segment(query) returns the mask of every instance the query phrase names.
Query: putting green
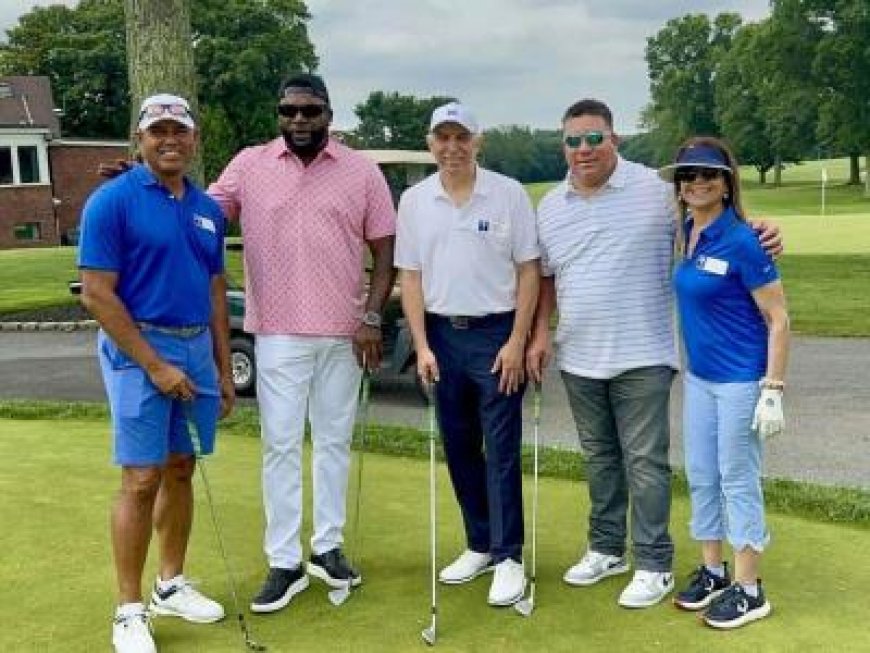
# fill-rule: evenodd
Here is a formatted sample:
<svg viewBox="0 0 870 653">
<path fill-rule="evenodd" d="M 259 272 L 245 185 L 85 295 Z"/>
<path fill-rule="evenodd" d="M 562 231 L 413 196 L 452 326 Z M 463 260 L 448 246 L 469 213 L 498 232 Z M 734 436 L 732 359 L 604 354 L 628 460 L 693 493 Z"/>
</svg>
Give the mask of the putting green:
<svg viewBox="0 0 870 653">
<path fill-rule="evenodd" d="M 664 604 L 648 610 L 625 611 L 614 604 L 625 579 L 611 579 L 587 589 L 568 588 L 560 580 L 564 568 L 573 563 L 584 540 L 585 488 L 582 484 L 546 479 L 541 481 L 537 607 L 532 617 L 524 620 L 512 610 L 487 607 L 488 581 L 485 577 L 463 587 L 440 588 L 439 651 L 747 651 L 870 651 L 870 635 L 865 627 L 870 570 L 861 542 L 867 541 L 866 530 L 773 515 L 770 521 L 774 537 L 763 575 L 775 611 L 771 619 L 728 634 L 701 627 L 695 617 Z M 117 487 L 117 471 L 108 462 L 108 426 L 102 421 L 0 421 L 0 522 L 5 526 L 0 561 L 0 610 L 5 626 L 0 632 L 0 651 L 78 652 L 108 650 L 114 587 L 109 545 L 107 507 Z M 315 583 L 281 612 L 266 617 L 247 615 L 256 637 L 272 651 L 423 651 L 420 633 L 429 620 L 427 462 L 368 454 L 365 458 L 360 559 L 365 584 L 341 609 L 330 606 L 323 586 Z M 257 590 L 265 569 L 261 548 L 262 523 L 259 472 L 259 443 L 255 438 L 224 434 L 208 470 L 243 603 Z M 218 653 L 243 650 L 235 618 L 216 625 L 192 625 L 165 618 L 154 621 L 161 653 L 200 651 Z M 191 577 L 203 579 L 201 589 L 232 606 L 201 490 L 187 571 Z M 439 561 L 441 565 L 462 548 L 461 529 L 445 470 L 440 466 Z M 695 563 L 695 548 L 686 538 L 687 502 L 674 501 L 673 527 L 677 548 L 677 573 L 681 582 Z M 154 571 L 153 559 L 147 566 L 146 583 Z M 531 479 L 526 479 L 527 500 L 531 500 Z M 311 523 L 306 519 L 303 527 L 306 541 Z"/>
</svg>

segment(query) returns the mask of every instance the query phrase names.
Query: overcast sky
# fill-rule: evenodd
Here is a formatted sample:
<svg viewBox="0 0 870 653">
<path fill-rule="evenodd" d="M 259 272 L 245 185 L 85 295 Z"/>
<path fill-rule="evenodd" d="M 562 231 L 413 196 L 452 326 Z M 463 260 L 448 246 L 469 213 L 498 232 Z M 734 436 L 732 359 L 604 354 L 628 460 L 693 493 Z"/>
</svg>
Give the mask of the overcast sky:
<svg viewBox="0 0 870 653">
<path fill-rule="evenodd" d="M 582 97 L 597 97 L 609 103 L 614 112 L 617 130 L 627 134 L 636 131 L 639 113 L 649 99 L 644 50 L 647 41 L 668 19 L 689 13 L 735 11 L 751 22 L 769 14 L 768 0 L 306 0 L 313 17 L 309 28 L 333 102 L 336 126 L 346 128 L 355 125 L 354 107 L 376 89 L 423 96 L 451 94 L 471 106 L 484 126 L 523 124 L 535 127 L 555 127 L 565 106 Z M 36 5 L 54 4 L 51 0 L 0 0 L 0 31 L 15 24 L 19 15 Z M 63 4 L 74 5 L 76 0 L 66 0 Z"/>
</svg>

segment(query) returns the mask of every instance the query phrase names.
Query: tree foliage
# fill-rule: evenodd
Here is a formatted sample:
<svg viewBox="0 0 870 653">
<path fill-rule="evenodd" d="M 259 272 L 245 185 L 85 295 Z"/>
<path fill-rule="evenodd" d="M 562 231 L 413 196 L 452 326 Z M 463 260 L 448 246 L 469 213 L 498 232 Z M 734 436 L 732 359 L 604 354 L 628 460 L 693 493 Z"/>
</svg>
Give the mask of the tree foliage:
<svg viewBox="0 0 870 653">
<path fill-rule="evenodd" d="M 276 93 L 282 79 L 297 71 L 314 69 L 318 61 L 306 27 L 310 17 L 303 0 L 191 0 L 191 43 L 196 68 L 199 106 L 206 107 L 200 121 L 210 129 L 204 132 L 204 159 L 207 178 L 213 178 L 231 154 L 243 146 L 271 137 L 276 131 L 274 109 Z M 0 74 L 49 75 L 56 99 L 64 110 L 63 133 L 75 137 L 126 138 L 130 103 L 122 0 L 83 0 L 73 9 L 60 6 L 33 9 L 8 31 L 8 42 L 0 47 Z"/>
<path fill-rule="evenodd" d="M 357 105 L 354 110 L 360 124 L 350 137 L 350 142 L 356 146 L 371 149 L 406 149 L 415 150 L 426 149 L 426 136 L 431 115 L 434 109 L 455 99 L 444 96 L 436 96 L 421 98 L 396 92 L 386 92 L 378 90 L 371 93 L 364 102 Z"/>
</svg>

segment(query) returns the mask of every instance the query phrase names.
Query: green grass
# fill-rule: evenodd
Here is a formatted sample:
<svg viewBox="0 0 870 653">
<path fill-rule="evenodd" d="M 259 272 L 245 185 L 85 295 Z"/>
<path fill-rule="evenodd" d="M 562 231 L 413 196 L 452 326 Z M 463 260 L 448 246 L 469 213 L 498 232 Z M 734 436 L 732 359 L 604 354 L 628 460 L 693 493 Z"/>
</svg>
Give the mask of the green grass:
<svg viewBox="0 0 870 653">
<path fill-rule="evenodd" d="M 0 312 L 9 312 L 19 310 L 74 303 L 76 299 L 69 294 L 68 282 L 78 277 L 75 260 L 76 249 L 71 247 L 44 248 L 0 250 Z"/>
<path fill-rule="evenodd" d="M 770 519 L 774 542 L 764 564 L 765 582 L 775 609 L 772 619 L 727 635 L 699 627 L 694 617 L 665 605 L 631 613 L 614 605 L 624 580 L 609 580 L 589 589 L 570 589 L 559 581 L 564 568 L 573 563 L 583 542 L 586 487 L 576 482 L 547 478 L 541 480 L 537 610 L 530 620 L 486 606 L 487 578 L 457 588 L 440 588 L 439 651 L 575 651 L 664 651 L 673 650 L 739 651 L 869 650 L 870 636 L 865 628 L 865 588 L 870 580 L 863 550 L 853 544 L 868 535 L 866 529 L 828 524 L 775 514 Z M 56 420 L 0 420 L 0 492 L 0 520 L 6 525 L 0 568 L 0 583 L 11 591 L 0 594 L 5 626 L 0 633 L 0 651 L 107 651 L 114 585 L 107 529 L 107 507 L 117 489 L 117 472 L 108 462 L 108 426 L 103 420 L 67 418 L 60 440 Z M 329 605 L 324 588 L 316 584 L 281 613 L 267 617 L 248 617 L 257 637 L 273 651 L 425 651 L 418 633 L 428 622 L 427 463 L 369 453 L 365 463 L 360 552 L 365 584 L 341 610 Z M 255 437 L 223 437 L 208 469 L 229 550 L 244 602 L 256 591 L 264 573 L 258 442 Z M 197 626 L 164 619 L 155 622 L 161 653 L 185 650 L 218 653 L 242 650 L 236 622 L 231 618 L 219 625 Z M 231 603 L 200 490 L 187 572 L 204 580 L 203 588 L 227 605 Z M 444 563 L 463 546 L 459 519 L 444 468 L 439 465 L 439 563 Z M 682 578 L 696 561 L 696 550 L 686 537 L 687 503 L 681 499 L 674 501 L 673 526 L 677 549 L 676 573 Z M 303 525 L 304 541 L 311 530 L 307 519 Z M 154 560 L 147 565 L 147 579 L 153 574 Z"/>
</svg>

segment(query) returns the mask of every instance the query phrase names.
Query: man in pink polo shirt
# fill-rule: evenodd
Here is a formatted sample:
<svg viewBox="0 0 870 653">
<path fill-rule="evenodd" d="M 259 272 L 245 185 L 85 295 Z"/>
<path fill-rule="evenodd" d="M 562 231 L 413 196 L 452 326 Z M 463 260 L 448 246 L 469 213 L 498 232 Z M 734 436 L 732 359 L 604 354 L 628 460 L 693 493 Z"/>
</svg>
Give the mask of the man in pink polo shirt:
<svg viewBox="0 0 870 653">
<path fill-rule="evenodd" d="M 332 115 L 327 88 L 319 76 L 300 73 L 283 84 L 277 107 L 280 136 L 267 144 L 243 149 L 208 190 L 229 216 L 240 220 L 245 248 L 246 304 L 245 330 L 256 334 L 257 386 L 263 444 L 263 487 L 266 521 L 264 548 L 270 569 L 264 585 L 251 604 L 252 612 L 278 611 L 307 586 L 309 573 L 337 588 L 362 582 L 342 553 L 350 443 L 362 366 L 377 369 L 382 355 L 381 313 L 394 281 L 393 256 L 395 213 L 386 181 L 374 162 L 329 137 L 328 130 Z M 300 534 L 302 515 L 302 446 L 306 413 L 310 421 L 313 444 L 313 532 L 308 570 L 303 567 Z M 364 248 L 369 247 L 374 265 L 368 295 L 364 295 Z"/>
</svg>

